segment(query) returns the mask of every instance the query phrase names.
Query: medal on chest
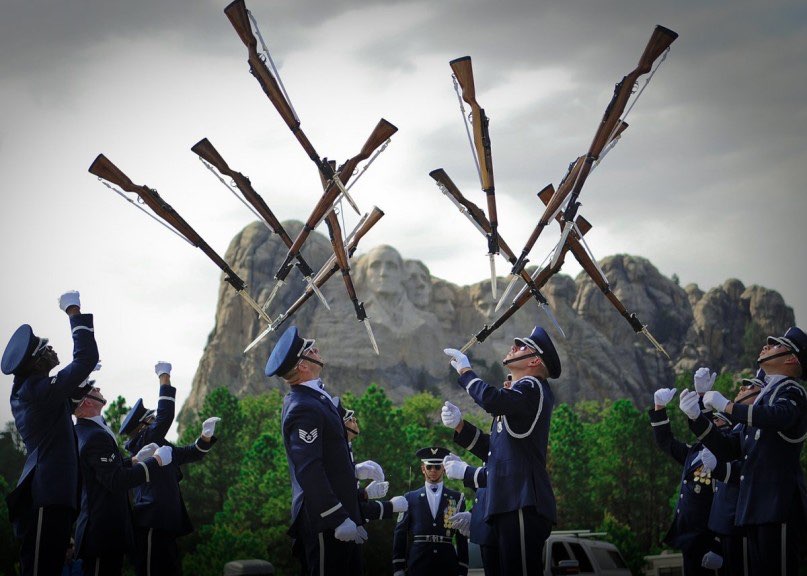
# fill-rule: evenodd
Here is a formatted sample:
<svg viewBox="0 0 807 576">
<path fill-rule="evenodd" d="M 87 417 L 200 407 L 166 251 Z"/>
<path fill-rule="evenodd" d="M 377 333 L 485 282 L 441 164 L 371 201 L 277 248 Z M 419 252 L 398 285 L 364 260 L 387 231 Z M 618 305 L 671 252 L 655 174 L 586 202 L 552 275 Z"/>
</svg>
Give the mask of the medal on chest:
<svg viewBox="0 0 807 576">
<path fill-rule="evenodd" d="M 498 433 L 501 433 L 503 428 L 502 419 L 501 415 L 496 418 L 497 422 L 496 423 L 496 429 Z"/>
</svg>

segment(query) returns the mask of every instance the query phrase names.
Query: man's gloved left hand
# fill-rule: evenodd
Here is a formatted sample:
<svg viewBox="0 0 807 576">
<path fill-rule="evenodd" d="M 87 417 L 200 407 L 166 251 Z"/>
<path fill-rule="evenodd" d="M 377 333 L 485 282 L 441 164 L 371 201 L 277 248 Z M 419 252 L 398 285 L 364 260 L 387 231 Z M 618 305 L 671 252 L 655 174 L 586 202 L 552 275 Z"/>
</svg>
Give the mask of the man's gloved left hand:
<svg viewBox="0 0 807 576">
<path fill-rule="evenodd" d="M 355 477 L 360 480 L 375 480 L 382 483 L 385 479 L 383 470 L 379 464 L 371 460 L 365 461 L 355 465 Z"/>
<path fill-rule="evenodd" d="M 466 355 L 459 350 L 451 348 L 444 349 L 444 353 L 452 358 L 450 362 L 451 366 L 459 373 L 461 374 L 463 369 L 470 369 L 471 367 L 470 363 Z"/>
<path fill-rule="evenodd" d="M 726 398 L 718 391 L 710 390 L 704 394 L 703 399 L 704 406 L 713 408 L 713 409 L 721 412 L 725 410 L 729 400 Z"/>
<path fill-rule="evenodd" d="M 441 409 L 441 418 L 443 425 L 453 429 L 457 427 L 462 420 L 462 414 L 460 409 L 455 405 L 450 402 L 446 401 Z"/>
<path fill-rule="evenodd" d="M 214 416 L 205 420 L 202 425 L 202 431 L 201 436 L 207 438 L 211 438 L 214 434 L 216 425 L 222 418 Z"/>
<path fill-rule="evenodd" d="M 60 309 L 65 312 L 71 306 L 76 306 L 80 308 L 80 292 L 73 290 L 64 293 L 60 296 L 58 301 Z"/>
<path fill-rule="evenodd" d="M 369 499 L 374 499 L 383 498 L 387 494 L 389 486 L 389 482 L 383 481 L 381 482 L 374 480 L 365 487 L 365 491 Z"/>
<path fill-rule="evenodd" d="M 449 518 L 452 528 L 460 532 L 464 537 L 469 537 L 470 533 L 471 512 L 467 511 L 461 511 L 463 512 L 458 512 Z"/>
<path fill-rule="evenodd" d="M 696 391 L 685 390 L 681 392 L 679 399 L 679 407 L 687 416 L 690 420 L 697 420 L 700 414 L 699 397 Z"/>
</svg>

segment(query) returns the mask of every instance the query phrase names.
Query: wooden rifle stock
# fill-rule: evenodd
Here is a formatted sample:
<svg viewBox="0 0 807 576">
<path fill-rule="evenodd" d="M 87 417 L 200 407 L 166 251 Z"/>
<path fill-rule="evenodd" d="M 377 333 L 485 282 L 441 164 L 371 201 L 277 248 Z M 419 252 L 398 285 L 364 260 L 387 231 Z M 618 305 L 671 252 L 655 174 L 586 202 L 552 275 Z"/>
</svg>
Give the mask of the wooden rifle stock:
<svg viewBox="0 0 807 576">
<path fill-rule="evenodd" d="M 370 214 L 351 236 L 346 249 L 348 255 L 351 257 L 357 248 L 359 242 L 385 214 L 378 207 L 374 207 Z M 314 276 L 314 282 L 317 287 L 322 287 L 340 268 L 334 255 L 328 260 Z M 304 292 L 272 326 L 275 330 L 297 311 L 313 294 L 313 290 L 308 286 Z"/>
<path fill-rule="evenodd" d="M 495 197 L 495 189 L 492 160 L 491 143 L 489 133 L 489 119 L 476 99 L 475 86 L 471 56 L 466 56 L 451 61 L 450 66 L 462 90 L 462 98 L 472 108 L 473 126 L 473 140 L 480 166 L 482 189 L 486 193 L 488 213 L 491 229 L 489 236 L 489 254 L 498 253 L 497 238 L 498 221 Z"/>
<path fill-rule="evenodd" d="M 304 226 L 290 247 L 285 260 L 274 276 L 280 281 L 286 277 L 290 269 L 290 263 L 298 255 L 303 244 L 310 234 L 332 207 L 338 196 L 340 191 L 331 179 Z M 346 184 L 352 176 L 357 164 L 368 157 L 384 142 L 397 132 L 397 128 L 386 120 L 382 118 L 376 126 L 358 154 L 347 161 L 340 167 L 338 177 L 341 182 Z"/>
<path fill-rule="evenodd" d="M 337 264 L 342 273 L 345 286 L 349 297 L 354 306 L 358 320 L 363 321 L 367 318 L 363 303 L 359 301 L 355 289 L 350 273 L 349 257 L 346 252 L 341 227 L 335 212 L 331 210 L 326 217 L 326 221 L 332 246 Z M 328 184 L 323 178 L 322 183 L 324 189 L 327 189 Z"/>
<path fill-rule="evenodd" d="M 157 191 L 146 186 L 137 186 L 116 166 L 102 154 L 98 154 L 88 171 L 96 176 L 112 183 L 129 192 L 136 193 L 152 210 L 155 214 L 172 226 L 193 245 L 203 251 L 225 274 L 225 281 L 235 288 L 238 294 L 263 318 L 271 323 L 271 319 L 245 291 L 246 284 L 230 267 L 174 209 L 171 205 L 164 201 Z"/>
</svg>

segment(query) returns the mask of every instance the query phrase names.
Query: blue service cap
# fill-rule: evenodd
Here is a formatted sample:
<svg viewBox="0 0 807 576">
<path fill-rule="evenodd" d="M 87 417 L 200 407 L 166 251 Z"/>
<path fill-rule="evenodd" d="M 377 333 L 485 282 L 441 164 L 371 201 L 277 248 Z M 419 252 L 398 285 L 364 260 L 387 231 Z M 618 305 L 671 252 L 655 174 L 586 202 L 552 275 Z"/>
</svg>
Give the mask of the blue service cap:
<svg viewBox="0 0 807 576">
<path fill-rule="evenodd" d="M 420 449 L 416 452 L 416 456 L 421 459 L 424 464 L 442 464 L 444 457 L 450 454 L 450 451 L 443 447 L 435 446 L 433 447 L 427 447 Z"/>
<path fill-rule="evenodd" d="M 14 333 L 11 337 L 4 351 L 0 368 L 4 374 L 17 374 L 30 366 L 33 356 L 47 344 L 48 339 L 36 337 L 30 325 L 23 323 Z"/>
<path fill-rule="evenodd" d="M 119 435 L 129 435 L 136 429 L 138 425 L 153 414 L 155 410 L 150 410 L 146 409 L 141 398 L 136 401 L 125 417 L 119 429 Z"/>
<path fill-rule="evenodd" d="M 541 326 L 535 326 L 532 332 L 528 337 L 518 338 L 514 338 L 514 342 L 519 345 L 526 345 L 537 351 L 547 368 L 550 378 L 558 378 L 561 373 L 561 363 L 556 350 L 547 332 Z"/>
<path fill-rule="evenodd" d="M 274 347 L 266 364 L 265 371 L 266 376 L 282 376 L 290 371 L 296 364 L 305 345 L 305 340 L 299 336 L 298 331 L 296 326 L 290 326 L 283 333 Z"/>
<path fill-rule="evenodd" d="M 787 330 L 783 336 L 779 337 L 770 336 L 766 339 L 768 344 L 772 344 L 776 343 L 781 344 L 788 348 L 797 358 L 802 367 L 802 375 L 804 376 L 807 371 L 807 335 L 799 327 L 792 327 Z"/>
<path fill-rule="evenodd" d="M 759 368 L 753 378 L 743 378 L 742 381 L 743 384 L 754 386 L 759 388 L 763 388 L 766 384 L 765 377 L 765 372 L 763 368 Z"/>
</svg>

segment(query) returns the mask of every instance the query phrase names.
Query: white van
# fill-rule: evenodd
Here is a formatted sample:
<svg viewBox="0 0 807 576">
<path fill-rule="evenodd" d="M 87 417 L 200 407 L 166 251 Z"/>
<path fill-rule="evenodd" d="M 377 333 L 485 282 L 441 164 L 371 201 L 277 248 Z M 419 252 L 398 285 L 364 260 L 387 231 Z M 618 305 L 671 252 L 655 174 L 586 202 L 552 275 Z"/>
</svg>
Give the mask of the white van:
<svg viewBox="0 0 807 576">
<path fill-rule="evenodd" d="M 632 576 L 617 547 L 611 543 L 595 539 L 605 533 L 593 533 L 589 531 L 556 531 L 551 533 L 545 545 L 543 553 L 544 576 L 555 576 L 573 574 L 596 576 Z M 475 544 L 469 542 L 469 567 L 468 576 L 484 576 L 479 547 Z"/>
</svg>

